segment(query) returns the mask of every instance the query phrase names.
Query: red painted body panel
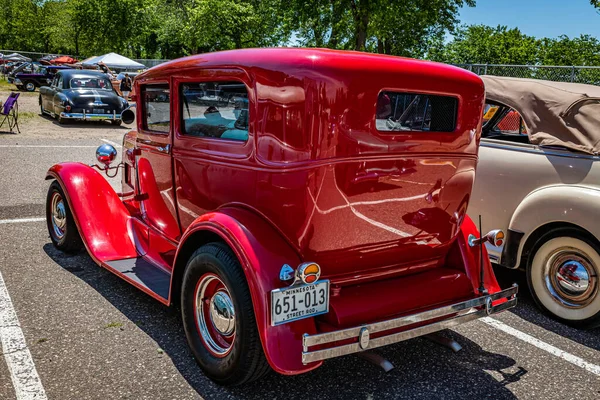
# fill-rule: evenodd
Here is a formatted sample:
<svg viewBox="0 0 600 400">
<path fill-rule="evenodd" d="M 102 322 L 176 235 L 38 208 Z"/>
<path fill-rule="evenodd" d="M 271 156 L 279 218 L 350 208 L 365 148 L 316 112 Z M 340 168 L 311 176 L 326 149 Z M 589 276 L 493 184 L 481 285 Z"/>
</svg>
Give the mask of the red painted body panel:
<svg viewBox="0 0 600 400">
<path fill-rule="evenodd" d="M 141 93 L 140 86 L 153 83 L 170 84 L 171 132 L 158 134 L 142 130 L 125 135 L 123 162 L 129 164 L 123 179 L 123 191 L 134 191 L 121 202 L 107 183 L 95 183 L 102 176 L 66 164 L 52 167 L 65 173 L 50 172 L 64 181 L 75 182 L 79 176 L 91 182 L 80 195 L 76 183 L 64 184 L 66 192 L 78 194 L 73 207 L 86 244 L 107 236 L 112 246 L 92 246 L 90 253 L 97 260 L 135 256 L 136 251 L 167 271 L 186 262 L 178 262 L 180 248 L 201 229 L 217 234 L 235 251 L 246 273 L 263 346 L 271 367 L 282 374 L 296 374 L 315 368 L 321 363 L 301 364 L 302 335 L 317 333 L 315 319 L 305 319 L 274 327 L 270 326 L 269 291 L 286 285 L 279 280 L 279 270 L 286 263 L 294 267 L 307 260 L 320 263 L 323 278 L 332 280 L 331 313 L 315 318 L 326 326 L 350 326 L 380 320 L 476 296 L 479 280 L 479 249 L 466 245 L 469 233 L 479 234 L 466 212 L 475 174 L 484 92 L 482 80 L 472 73 L 446 65 L 372 54 L 313 49 L 257 49 L 198 55 L 162 64 L 135 78 L 135 93 Z M 182 135 L 179 84 L 186 82 L 233 80 L 245 83 L 249 101 L 248 141 L 243 142 Z M 374 122 L 378 94 L 384 90 L 437 94 L 458 98 L 457 122 L 455 132 L 379 132 Z M 488 260 L 484 254 L 485 286 L 492 293 L 499 290 Z M 142 101 L 138 99 L 137 122 L 143 119 Z M 383 301 L 373 302 L 376 293 Z"/>
</svg>

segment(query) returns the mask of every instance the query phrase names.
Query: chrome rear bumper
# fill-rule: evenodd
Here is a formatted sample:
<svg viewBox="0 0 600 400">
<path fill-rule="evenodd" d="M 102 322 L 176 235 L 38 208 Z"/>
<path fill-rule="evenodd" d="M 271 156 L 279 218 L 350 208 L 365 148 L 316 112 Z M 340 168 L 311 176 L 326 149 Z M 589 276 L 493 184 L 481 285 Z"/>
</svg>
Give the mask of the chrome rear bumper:
<svg viewBox="0 0 600 400">
<path fill-rule="evenodd" d="M 118 114 L 115 112 L 108 114 L 81 113 L 76 113 L 60 112 L 60 116 L 65 119 L 91 120 L 121 120 L 121 113 Z"/>
<path fill-rule="evenodd" d="M 398 318 L 336 331 L 303 336 L 303 347 L 302 360 L 304 364 L 359 352 L 403 341 L 455 326 L 514 307 L 517 303 L 516 295 L 519 287 L 515 284 L 511 288 L 489 295 L 480 297 L 463 302 Z M 327 344 L 354 338 L 355 342 L 319 350 L 309 351 L 310 347 Z M 418 323 L 426 323 L 417 327 L 371 339 L 370 336 L 379 332 L 394 330 Z M 493 306 L 491 302 L 505 298 L 506 302 Z"/>
</svg>

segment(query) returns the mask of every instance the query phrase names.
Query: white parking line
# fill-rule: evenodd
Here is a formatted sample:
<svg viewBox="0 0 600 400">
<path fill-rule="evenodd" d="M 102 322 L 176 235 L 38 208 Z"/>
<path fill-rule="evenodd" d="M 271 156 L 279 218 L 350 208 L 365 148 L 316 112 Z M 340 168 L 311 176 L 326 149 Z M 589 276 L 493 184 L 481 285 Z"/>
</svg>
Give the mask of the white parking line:
<svg viewBox="0 0 600 400">
<path fill-rule="evenodd" d="M 37 218 L 30 218 L 10 219 L 4 219 L 0 220 L 0 224 L 20 223 L 35 222 L 45 221 L 46 219 L 43 217 L 39 217 Z"/>
<path fill-rule="evenodd" d="M 2 351 L 7 364 L 15 391 L 17 400 L 46 400 L 47 397 L 34 364 L 31 354 L 28 348 L 15 311 L 2 276 L 0 272 L 0 340 L 2 344 Z"/>
<path fill-rule="evenodd" d="M 0 145 L 0 148 L 95 148 L 98 146 L 82 145 Z"/>
<path fill-rule="evenodd" d="M 509 326 L 498 320 L 488 317 L 484 317 L 479 320 L 491 326 L 517 338 L 536 347 L 562 359 L 598 376 L 600 376 L 600 366 L 586 361 L 581 358 L 566 352 L 560 349 Z"/>
<path fill-rule="evenodd" d="M 116 143 L 116 142 L 111 141 L 106 139 L 100 139 L 104 142 L 113 146 L 114 147 L 121 147 L 121 145 Z"/>
</svg>

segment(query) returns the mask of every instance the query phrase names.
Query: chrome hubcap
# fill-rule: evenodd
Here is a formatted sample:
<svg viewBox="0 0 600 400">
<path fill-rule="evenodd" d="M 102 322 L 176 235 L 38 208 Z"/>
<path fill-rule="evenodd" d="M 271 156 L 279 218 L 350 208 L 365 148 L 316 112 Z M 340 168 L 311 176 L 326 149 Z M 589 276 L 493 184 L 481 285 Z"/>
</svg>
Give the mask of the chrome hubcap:
<svg viewBox="0 0 600 400">
<path fill-rule="evenodd" d="M 26 89 L 29 91 L 30 91 L 34 90 L 35 86 L 31 83 L 29 83 L 26 85 Z"/>
<path fill-rule="evenodd" d="M 59 240 L 63 238 L 66 232 L 66 212 L 64 202 L 62 196 L 58 193 L 54 193 L 52 198 L 51 205 L 51 214 L 52 226 L 55 238 Z"/>
<path fill-rule="evenodd" d="M 196 321 L 200 336 L 206 347 L 213 355 L 220 357 L 227 355 L 232 348 L 235 337 L 235 309 L 230 294 L 220 278 L 213 274 L 207 274 L 202 277 L 197 286 L 195 298 L 196 313 Z"/>
<path fill-rule="evenodd" d="M 228 294 L 223 291 L 219 291 L 214 295 L 210 301 L 210 318 L 213 325 L 218 332 L 224 335 L 229 335 L 234 332 L 235 327 L 234 308 L 231 300 Z"/>
<path fill-rule="evenodd" d="M 596 297 L 598 290 L 598 281 L 596 272 L 594 266 L 584 253 L 575 248 L 567 247 L 563 247 L 558 249 L 551 253 L 545 263 L 544 278 L 546 288 L 555 301 L 568 308 L 582 308 L 588 305 Z"/>
</svg>

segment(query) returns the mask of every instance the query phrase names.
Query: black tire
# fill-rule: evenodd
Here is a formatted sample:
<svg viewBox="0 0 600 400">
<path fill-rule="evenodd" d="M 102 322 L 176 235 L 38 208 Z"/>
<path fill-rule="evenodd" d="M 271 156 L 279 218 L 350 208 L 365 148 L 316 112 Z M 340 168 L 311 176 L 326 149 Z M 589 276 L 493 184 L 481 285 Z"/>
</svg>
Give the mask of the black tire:
<svg viewBox="0 0 600 400">
<path fill-rule="evenodd" d="M 581 230 L 576 228 L 563 228 L 552 230 L 543 235 L 535 244 L 528 258 L 526 274 L 529 288 L 533 298 L 538 307 L 547 315 L 569 326 L 582 329 L 588 329 L 600 326 L 600 289 L 598 279 L 600 275 L 600 249 L 597 243 Z M 551 268 L 551 255 L 564 248 L 577 255 L 582 256 L 588 266 L 596 275 L 596 279 L 587 283 L 591 285 L 593 281 L 597 289 L 589 294 L 589 304 L 573 308 L 562 303 L 571 299 L 561 299 L 565 296 L 561 291 L 554 288 L 552 283 L 552 279 L 546 280 L 540 272 L 545 268 Z M 548 287 L 552 288 L 555 294 L 550 291 Z M 553 273 L 547 275 L 552 278 Z"/>
<path fill-rule="evenodd" d="M 76 253 L 82 250 L 84 246 L 79 233 L 74 219 L 65 195 L 59 183 L 55 179 L 50 186 L 48 191 L 46 203 L 46 216 L 48 231 L 53 244 L 57 249 L 67 253 Z M 56 222 L 53 219 L 52 209 L 54 196 L 59 196 L 62 201 L 64 209 L 64 216 L 65 220 L 63 234 L 59 235 L 55 229 Z"/>
<path fill-rule="evenodd" d="M 198 363 L 208 377 L 223 385 L 238 385 L 258 379 L 269 371 L 269 366 L 264 355 L 258 331 L 250 293 L 246 279 L 239 262 L 229 247 L 222 243 L 217 242 L 204 245 L 194 252 L 187 264 L 183 280 L 181 294 L 181 308 L 184 327 L 189 345 Z M 235 335 L 229 351 L 226 355 L 218 357 L 211 353 L 201 336 L 196 320 L 195 303 L 196 290 L 202 278 L 208 275 L 217 276 L 224 286 L 230 296 L 235 312 Z"/>
<path fill-rule="evenodd" d="M 111 124 L 115 126 L 121 126 L 122 122 L 122 120 L 111 120 Z"/>
</svg>

